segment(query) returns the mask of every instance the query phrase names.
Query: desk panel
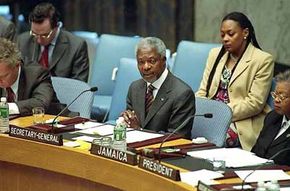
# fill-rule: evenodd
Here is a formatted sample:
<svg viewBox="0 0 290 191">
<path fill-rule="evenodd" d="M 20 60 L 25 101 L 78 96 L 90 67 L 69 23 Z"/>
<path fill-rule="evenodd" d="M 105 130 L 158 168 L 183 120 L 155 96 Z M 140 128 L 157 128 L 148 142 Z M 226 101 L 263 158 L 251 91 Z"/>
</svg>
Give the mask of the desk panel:
<svg viewBox="0 0 290 191">
<path fill-rule="evenodd" d="M 147 190 L 160 190 L 173 191 L 196 190 L 185 183 L 172 181 L 141 169 L 136 166 L 132 166 L 108 159 L 99 157 L 91 154 L 86 150 L 49 145 L 37 142 L 11 137 L 1 134 L 0 137 L 0 159 L 1 163 L 0 178 L 1 190 L 25 191 L 54 190 L 116 190 L 115 187 L 124 190 L 140 191 Z M 4 182 L 9 182 L 10 179 L 10 186 Z M 12 180 L 17 181 L 14 184 Z M 3 189 L 1 188 L 3 184 Z"/>
</svg>

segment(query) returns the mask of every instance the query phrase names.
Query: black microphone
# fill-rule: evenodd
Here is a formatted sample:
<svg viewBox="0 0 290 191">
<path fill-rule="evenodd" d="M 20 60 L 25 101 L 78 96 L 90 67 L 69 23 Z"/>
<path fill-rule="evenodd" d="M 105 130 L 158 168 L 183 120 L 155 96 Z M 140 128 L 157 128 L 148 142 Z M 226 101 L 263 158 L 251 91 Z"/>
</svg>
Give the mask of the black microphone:
<svg viewBox="0 0 290 191">
<path fill-rule="evenodd" d="M 204 113 L 206 114 L 201 114 L 193 115 L 184 120 L 177 128 L 173 131 L 164 139 L 162 141 L 159 147 L 158 156 L 159 163 L 161 159 L 161 149 L 165 141 L 167 140 L 174 134 L 178 131 L 182 129 L 191 119 L 195 117 L 199 117 L 212 118 L 213 116 L 213 114 L 211 113 Z"/>
<path fill-rule="evenodd" d="M 276 158 L 277 156 L 286 151 L 290 151 L 290 147 L 286 147 L 288 148 L 285 148 L 281 150 L 276 153 L 271 157 L 264 163 L 258 166 L 250 173 L 243 179 L 241 187 L 241 190 L 244 191 L 244 187 L 246 179 L 251 175 L 257 170 L 264 166 L 264 164 L 268 163 L 272 160 Z"/>
<path fill-rule="evenodd" d="M 64 108 L 59 112 L 53 120 L 51 124 L 53 129 L 54 127 L 54 125 L 57 118 L 67 109 L 68 109 L 68 107 L 74 103 L 83 93 L 87 92 L 91 91 L 89 92 L 94 92 L 98 90 L 98 87 L 93 87 L 91 88 L 83 91 L 73 100 Z"/>
</svg>

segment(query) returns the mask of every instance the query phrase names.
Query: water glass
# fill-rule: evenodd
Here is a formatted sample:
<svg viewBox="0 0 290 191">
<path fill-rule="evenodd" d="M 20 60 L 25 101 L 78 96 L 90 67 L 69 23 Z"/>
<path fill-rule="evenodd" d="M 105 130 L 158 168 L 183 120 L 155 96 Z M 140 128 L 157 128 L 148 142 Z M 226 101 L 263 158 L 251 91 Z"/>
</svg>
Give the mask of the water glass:
<svg viewBox="0 0 290 191">
<path fill-rule="evenodd" d="M 45 111 L 43 107 L 35 107 L 32 109 L 33 119 L 33 123 L 36 124 L 43 124 L 44 122 L 44 117 Z"/>
</svg>

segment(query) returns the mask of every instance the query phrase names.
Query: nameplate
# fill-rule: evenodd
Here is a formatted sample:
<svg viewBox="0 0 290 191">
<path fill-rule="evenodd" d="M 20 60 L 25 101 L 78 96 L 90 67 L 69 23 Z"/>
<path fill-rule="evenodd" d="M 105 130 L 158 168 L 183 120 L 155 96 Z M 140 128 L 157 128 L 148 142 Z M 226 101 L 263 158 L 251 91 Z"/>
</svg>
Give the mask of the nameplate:
<svg viewBox="0 0 290 191">
<path fill-rule="evenodd" d="M 146 157 L 144 157 L 140 156 L 139 161 L 139 162 L 138 166 L 141 168 L 154 173 L 162 176 L 169 179 L 176 181 L 180 181 L 180 174 L 179 170 L 174 169 L 166 165 L 161 164 L 159 161 L 153 160 Z"/>
<path fill-rule="evenodd" d="M 25 128 L 18 127 L 16 126 L 10 125 L 9 130 L 10 128 L 9 135 L 10 136 L 25 139 L 31 140 L 44 143 L 61 146 L 63 145 L 63 139 L 62 135 L 58 135 L 36 130 Z"/>
<path fill-rule="evenodd" d="M 90 152 L 93 154 L 103 157 L 111 159 L 124 163 L 132 165 L 137 165 L 137 156 L 135 153 L 128 151 L 121 151 L 110 147 L 106 147 L 98 145 L 92 144 Z"/>
</svg>

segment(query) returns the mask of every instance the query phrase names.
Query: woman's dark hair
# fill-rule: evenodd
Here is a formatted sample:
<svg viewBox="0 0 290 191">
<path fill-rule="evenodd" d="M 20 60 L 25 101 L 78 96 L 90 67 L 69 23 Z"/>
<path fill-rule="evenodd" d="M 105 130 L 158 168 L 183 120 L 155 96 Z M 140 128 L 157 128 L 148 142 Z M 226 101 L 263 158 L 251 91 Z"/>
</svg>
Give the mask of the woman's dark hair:
<svg viewBox="0 0 290 191">
<path fill-rule="evenodd" d="M 29 15 L 29 22 L 41 23 L 47 18 L 49 18 L 51 25 L 52 29 L 53 28 L 57 27 L 57 23 L 59 20 L 60 15 L 59 13 L 56 9 L 51 3 L 44 2 L 35 6 L 35 7 L 31 13 Z"/>
<path fill-rule="evenodd" d="M 252 24 L 248 18 L 247 17 L 247 16 L 240 12 L 232 12 L 228 14 L 222 19 L 222 23 L 223 22 L 227 20 L 231 20 L 235 21 L 239 24 L 242 29 L 244 29 L 248 28 L 249 32 L 249 34 L 247 38 L 247 45 L 251 42 L 256 48 L 261 49 L 256 39 L 254 28 Z M 225 53 L 225 49 L 223 45 L 216 59 L 212 69 L 209 76 L 206 89 L 206 96 L 207 98 L 208 94 L 212 81 L 215 71 L 220 60 Z"/>
</svg>

